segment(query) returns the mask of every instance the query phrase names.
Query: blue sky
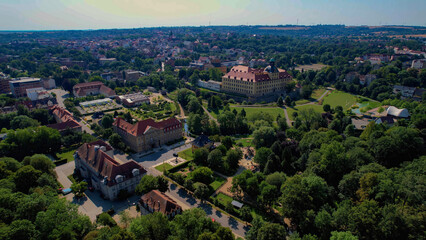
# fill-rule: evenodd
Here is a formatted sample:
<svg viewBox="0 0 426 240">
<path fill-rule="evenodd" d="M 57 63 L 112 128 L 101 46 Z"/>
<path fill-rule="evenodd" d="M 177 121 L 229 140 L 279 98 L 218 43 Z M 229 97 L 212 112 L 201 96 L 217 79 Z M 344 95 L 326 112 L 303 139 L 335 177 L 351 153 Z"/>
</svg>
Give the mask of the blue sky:
<svg viewBox="0 0 426 240">
<path fill-rule="evenodd" d="M 80 29 L 123 28 L 162 26 L 186 26 L 215 25 L 254 25 L 301 24 L 305 25 L 326 24 L 367 25 L 409 25 L 426 26 L 426 0 L 287 0 L 269 0 L 257 1 L 241 0 L 219 0 L 215 1 L 203 0 L 0 0 L 0 30 L 57 30 Z"/>
</svg>

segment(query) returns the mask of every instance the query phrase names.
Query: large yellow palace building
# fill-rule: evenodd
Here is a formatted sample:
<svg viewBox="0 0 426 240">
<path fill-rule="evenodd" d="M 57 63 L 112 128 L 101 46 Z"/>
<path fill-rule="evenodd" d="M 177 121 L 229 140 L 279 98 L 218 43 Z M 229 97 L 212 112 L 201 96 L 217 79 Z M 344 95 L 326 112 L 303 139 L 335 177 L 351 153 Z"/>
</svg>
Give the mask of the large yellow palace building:
<svg viewBox="0 0 426 240">
<path fill-rule="evenodd" d="M 271 94 L 277 94 L 281 93 L 285 91 L 285 85 L 293 79 L 285 70 L 276 68 L 274 64 L 274 60 L 272 58 L 269 66 L 264 69 L 254 69 L 247 66 L 235 66 L 226 74 L 222 78 L 222 91 L 226 92 L 242 94 L 251 97 L 259 97 Z"/>
</svg>

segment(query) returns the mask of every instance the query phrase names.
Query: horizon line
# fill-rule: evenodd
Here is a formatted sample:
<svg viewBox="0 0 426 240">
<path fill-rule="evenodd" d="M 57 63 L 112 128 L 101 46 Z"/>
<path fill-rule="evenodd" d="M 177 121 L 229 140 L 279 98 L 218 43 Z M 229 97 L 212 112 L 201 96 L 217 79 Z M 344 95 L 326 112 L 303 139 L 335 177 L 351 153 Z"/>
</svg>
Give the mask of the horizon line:
<svg viewBox="0 0 426 240">
<path fill-rule="evenodd" d="M 63 31 L 89 31 L 110 30 L 125 30 L 138 29 L 171 28 L 183 28 L 187 27 L 189 28 L 212 27 L 260 27 L 265 26 L 270 27 L 295 26 L 302 27 L 325 26 L 334 26 L 357 27 L 417 27 L 426 28 L 426 25 L 402 25 L 404 24 L 398 25 L 394 24 L 386 25 L 368 25 L 364 24 L 360 25 L 333 24 L 324 24 L 318 23 L 320 24 L 284 24 L 271 25 L 269 24 L 258 24 L 250 25 L 246 24 L 232 25 L 179 25 L 169 26 L 165 25 L 161 26 L 137 27 L 108 28 L 93 28 L 71 29 L 48 29 L 44 30 L 40 29 L 13 30 L 4 30 L 0 29 L 0 32 L 47 32 L 52 31 L 56 32 Z"/>
</svg>

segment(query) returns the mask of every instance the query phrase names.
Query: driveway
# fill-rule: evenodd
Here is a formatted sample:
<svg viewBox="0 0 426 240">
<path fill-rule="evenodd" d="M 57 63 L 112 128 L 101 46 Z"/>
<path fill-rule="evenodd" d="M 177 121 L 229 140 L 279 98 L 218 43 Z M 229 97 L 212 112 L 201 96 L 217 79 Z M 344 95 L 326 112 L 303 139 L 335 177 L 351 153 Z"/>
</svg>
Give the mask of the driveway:
<svg viewBox="0 0 426 240">
<path fill-rule="evenodd" d="M 88 190 L 85 193 L 86 197 L 79 199 L 75 199 L 73 193 L 67 194 L 65 197 L 67 200 L 75 204 L 79 205 L 78 210 L 83 214 L 88 215 L 92 222 L 96 221 L 96 216 L 112 208 L 118 213 L 128 208 L 139 200 L 139 197 L 135 195 L 132 196 L 126 200 L 122 201 L 113 201 L 105 200 L 100 197 L 100 192 L 96 191 L 92 192 Z M 62 184 L 64 188 L 69 188 L 72 183 L 67 176 L 71 175 L 74 171 L 75 167 L 74 161 L 73 161 L 57 167 L 56 166 L 55 171 L 58 177 L 58 181 Z"/>
<path fill-rule="evenodd" d="M 186 205 L 181 207 L 185 209 L 190 208 L 200 208 L 204 210 L 210 218 L 212 218 L 217 222 L 221 224 L 222 226 L 230 228 L 234 234 L 240 237 L 244 237 L 246 233 L 249 229 L 249 227 L 243 223 L 233 218 L 226 214 L 221 212 L 210 205 L 205 203 L 201 203 L 200 201 L 196 199 L 190 194 L 185 190 L 172 183 L 169 187 L 170 190 L 165 193 L 177 201 L 178 203 Z"/>
<path fill-rule="evenodd" d="M 52 93 L 52 92 L 56 94 L 56 98 L 59 106 L 65 109 L 64 100 L 70 96 L 68 91 L 67 91 L 60 89 L 53 89 L 51 90 L 47 91 Z"/>
<path fill-rule="evenodd" d="M 140 154 L 134 154 L 132 155 L 132 159 L 140 163 L 143 167 L 147 169 L 152 167 L 155 165 L 162 163 L 162 162 L 170 159 L 173 158 L 173 154 L 191 148 L 191 144 L 190 143 L 186 143 L 186 144 L 179 147 L 173 149 L 169 149 L 165 146 L 163 150 L 158 149 L 153 153 L 139 158 Z"/>
</svg>

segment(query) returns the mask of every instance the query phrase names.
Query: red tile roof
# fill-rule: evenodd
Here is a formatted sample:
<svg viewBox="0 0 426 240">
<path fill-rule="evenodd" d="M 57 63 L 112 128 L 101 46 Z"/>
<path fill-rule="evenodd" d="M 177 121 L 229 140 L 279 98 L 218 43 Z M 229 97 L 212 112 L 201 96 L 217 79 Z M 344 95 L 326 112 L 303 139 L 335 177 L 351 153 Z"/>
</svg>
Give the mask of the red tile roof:
<svg viewBox="0 0 426 240">
<path fill-rule="evenodd" d="M 124 180 L 129 179 L 133 177 L 132 169 L 138 169 L 140 174 L 146 173 L 146 170 L 133 160 L 131 160 L 123 164 L 118 162 L 112 157 L 108 155 L 105 151 L 113 150 L 112 147 L 108 144 L 101 140 L 90 143 L 86 143 L 79 147 L 76 152 L 80 159 L 84 161 L 103 177 L 107 179 L 109 187 L 116 184 L 115 179 L 118 174 L 124 177 Z M 106 147 L 104 152 L 100 147 Z"/>
<path fill-rule="evenodd" d="M 77 84 L 73 87 L 73 91 L 79 96 L 86 96 L 86 90 L 90 90 L 94 88 L 98 88 L 100 93 L 107 96 L 112 96 L 116 95 L 114 90 L 104 85 L 102 82 L 98 81 L 94 81 L 94 82 L 81 83 Z"/>
<path fill-rule="evenodd" d="M 149 127 L 152 127 L 164 130 L 164 131 L 168 131 L 172 129 L 181 128 L 182 126 L 181 122 L 175 118 L 170 118 L 166 120 L 164 120 L 160 122 L 156 122 L 152 119 L 148 119 L 141 121 L 140 121 L 133 125 L 127 122 L 122 118 L 118 117 L 114 123 L 112 124 L 115 126 L 123 130 L 132 135 L 137 136 L 143 135 L 147 129 L 148 131 Z"/>
<path fill-rule="evenodd" d="M 239 66 L 234 66 L 228 73 L 223 76 L 226 78 L 235 79 L 245 81 L 257 82 L 258 81 L 264 81 L 271 80 L 268 73 L 263 71 L 262 69 L 257 69 L 251 68 L 247 66 L 237 65 Z M 291 77 L 286 71 L 282 69 L 278 69 L 279 73 L 279 77 L 280 79 L 284 78 L 288 78 Z"/>
<path fill-rule="evenodd" d="M 54 124 L 50 124 L 46 126 L 55 129 L 59 131 L 63 131 L 67 129 L 74 129 L 81 128 L 80 124 L 74 120 L 70 121 L 68 121 Z"/>
<path fill-rule="evenodd" d="M 141 197 L 140 201 L 143 206 L 144 202 L 150 208 L 154 211 L 156 212 L 160 212 L 166 215 L 172 214 L 173 212 L 177 212 L 177 213 L 181 212 L 182 208 L 172 199 L 163 193 L 162 193 L 157 190 L 152 190 Z"/>
</svg>

